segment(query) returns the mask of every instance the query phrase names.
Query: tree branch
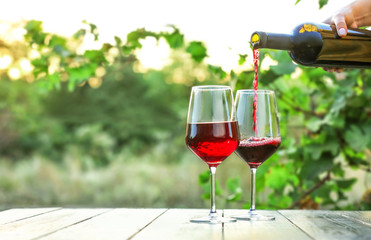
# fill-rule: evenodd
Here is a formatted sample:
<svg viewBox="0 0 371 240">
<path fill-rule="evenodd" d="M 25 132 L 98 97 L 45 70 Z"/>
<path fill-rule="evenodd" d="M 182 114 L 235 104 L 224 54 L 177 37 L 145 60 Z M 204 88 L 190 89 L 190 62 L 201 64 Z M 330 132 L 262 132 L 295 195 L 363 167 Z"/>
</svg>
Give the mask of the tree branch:
<svg viewBox="0 0 371 240">
<path fill-rule="evenodd" d="M 313 111 L 307 110 L 304 109 L 298 106 L 295 106 L 293 103 L 282 97 L 281 96 L 281 101 L 283 101 L 284 102 L 294 110 L 298 112 L 301 112 L 308 116 L 309 116 L 323 117 L 324 115 L 323 114 L 319 114 Z"/>
<path fill-rule="evenodd" d="M 320 117 L 318 118 L 324 117 L 324 114 L 319 114 L 312 110 L 306 110 L 302 108 L 301 107 L 294 104 L 294 100 L 288 97 L 281 91 L 276 87 L 275 91 L 276 91 L 278 97 L 280 97 L 280 100 L 287 104 L 289 107 L 298 112 L 300 112 L 306 115 L 307 116 L 311 116 Z"/>
<path fill-rule="evenodd" d="M 291 204 L 288 208 L 288 209 L 292 209 L 297 206 L 299 206 L 301 201 L 306 197 L 309 195 L 324 184 L 327 181 L 331 179 L 330 175 L 330 171 L 328 171 L 326 176 L 321 180 L 314 185 L 314 186 L 303 193 L 298 200 Z"/>
</svg>

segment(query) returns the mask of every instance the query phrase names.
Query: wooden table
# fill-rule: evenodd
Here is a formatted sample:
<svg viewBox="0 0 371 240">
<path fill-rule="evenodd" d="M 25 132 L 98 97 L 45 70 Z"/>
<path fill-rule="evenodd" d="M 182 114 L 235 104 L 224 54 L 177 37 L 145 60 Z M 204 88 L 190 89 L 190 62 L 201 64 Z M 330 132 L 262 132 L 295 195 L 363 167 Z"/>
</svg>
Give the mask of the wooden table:
<svg viewBox="0 0 371 240">
<path fill-rule="evenodd" d="M 152 240 L 159 239 L 185 239 L 189 240 L 232 239 L 280 239 L 284 240 L 291 239 L 371 239 L 371 211 L 334 211 L 294 210 L 260 211 L 267 215 L 275 216 L 277 220 L 268 222 L 240 221 L 233 223 L 212 225 L 204 224 L 190 223 L 188 219 L 209 214 L 207 209 L 133 209 L 119 208 L 115 209 L 69 208 L 24 208 L 22 209 L 11 209 L 0 212 L 0 240 L 14 239 L 18 240 L 27 239 L 58 239 L 76 239 L 81 240 L 86 239 L 90 240 L 99 239 L 109 240 L 120 239 L 148 239 Z M 246 210 L 219 210 L 220 214 L 227 216 L 246 212 Z"/>
</svg>

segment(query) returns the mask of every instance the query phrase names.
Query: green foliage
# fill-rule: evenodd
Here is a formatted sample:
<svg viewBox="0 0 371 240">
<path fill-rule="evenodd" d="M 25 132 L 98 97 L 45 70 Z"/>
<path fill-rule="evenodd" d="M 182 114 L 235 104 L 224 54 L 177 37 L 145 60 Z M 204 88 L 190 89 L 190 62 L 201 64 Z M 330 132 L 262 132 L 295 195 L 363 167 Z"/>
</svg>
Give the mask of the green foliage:
<svg viewBox="0 0 371 240">
<path fill-rule="evenodd" d="M 325 6 L 328 2 L 328 0 L 319 0 L 319 9 L 320 9 Z"/>
<path fill-rule="evenodd" d="M 320 9 L 322 9 L 326 4 L 327 6 L 328 0 L 318 0 L 319 8 Z M 295 5 L 296 5 L 300 2 L 302 1 L 300 0 L 296 0 Z"/>
<path fill-rule="evenodd" d="M 243 65 L 245 63 L 248 56 L 247 54 L 239 54 L 239 59 L 238 63 L 239 65 Z"/>
<path fill-rule="evenodd" d="M 199 175 L 199 183 L 204 192 L 202 195 L 202 198 L 205 199 L 210 199 L 210 178 L 210 171 L 208 170 Z M 215 183 L 215 195 L 217 196 L 221 195 L 222 191 L 218 180 L 216 180 Z"/>
<path fill-rule="evenodd" d="M 219 66 L 205 64 L 204 60 L 207 56 L 207 49 L 203 43 L 198 41 L 187 42 L 183 34 L 174 26 L 170 26 L 169 31 L 156 33 L 141 28 L 128 34 L 125 41 L 116 36 L 114 45 L 106 43 L 99 49 L 80 52 L 76 50 L 84 38 L 90 34 L 98 41 L 99 35 L 96 25 L 85 22 L 85 28 L 78 30 L 71 39 L 45 32 L 40 21 L 29 21 L 26 26 L 25 40 L 29 47 L 43 54 L 31 61 L 34 68 L 32 73 L 34 84 L 29 84 L 24 81 L 10 82 L 3 74 L 0 83 L 0 97 L 5 100 L 0 103 L 0 143 L 1 158 L 19 162 L 29 156 L 38 156 L 63 167 L 66 159 L 76 158 L 81 172 L 97 169 L 114 169 L 116 160 L 132 158 L 139 162 L 147 158 L 149 163 L 154 165 L 161 161 L 170 165 L 180 162 L 185 150 L 183 137 L 190 86 L 200 84 L 227 84 L 234 86 L 234 90 L 252 87 L 254 71 L 248 67 L 243 71 L 225 71 Z M 371 111 L 368 106 L 371 99 L 371 72 L 367 69 L 349 70 L 337 75 L 313 68 L 294 65 L 286 52 L 261 50 L 260 61 L 270 58 L 277 64 L 259 70 L 259 88 L 275 90 L 280 116 L 282 143 L 278 151 L 260 167 L 257 176 L 257 208 L 297 208 L 370 209 L 369 193 L 354 203 L 347 200 L 347 191 L 351 191 L 358 180 L 348 175 L 349 171 L 370 171 L 371 127 Z M 160 71 L 149 70 L 143 74 L 134 69 L 138 62 L 134 52 L 142 47 L 142 40 L 147 38 L 164 39 L 174 51 L 173 63 Z M 240 177 L 233 177 L 215 185 L 218 197 L 225 200 L 226 205 L 248 206 L 247 193 L 242 191 Z M 199 175 L 199 182 L 204 200 L 210 197 L 209 170 Z M 9 177 L 2 179 L 0 189 L 8 193 L 17 188 L 16 182 Z M 247 65 L 247 55 L 240 53 L 238 63 L 242 67 Z M 50 205 L 59 200 L 54 195 L 47 201 Z M 63 170 L 51 170 L 53 175 Z M 162 194 L 153 193 L 153 199 Z M 112 54 L 110 50 L 117 50 L 118 54 Z M 105 185 L 96 183 L 98 189 Z M 196 77 L 201 72 L 204 78 Z M 35 179 L 35 185 L 41 184 Z M 101 84 L 94 85 L 95 80 Z"/>
<path fill-rule="evenodd" d="M 370 89 L 371 83 L 371 71 L 367 69 L 350 69 L 339 75 L 335 75 L 319 69 L 297 66 L 293 64 L 287 53 L 281 51 L 261 50 L 261 62 L 268 56 L 277 63 L 266 70 L 259 70 L 259 88 L 266 89 L 271 89 L 276 92 L 280 118 L 281 132 L 283 139 L 280 150 L 259 168 L 257 180 L 257 192 L 263 193 L 269 189 L 268 198 L 263 202 L 257 201 L 259 208 L 315 208 L 324 207 L 338 209 L 347 201 L 346 192 L 351 190 L 358 179 L 348 177 L 346 173 L 353 170 L 370 172 L 370 141 L 371 111 L 367 106 L 371 99 Z M 237 89 L 248 88 L 252 87 L 253 72 L 246 71 L 235 75 Z M 353 208 L 367 209 L 371 208 L 365 197 L 354 204 Z M 233 198 L 224 195 L 226 200 L 237 202 L 241 201 L 241 197 Z"/>
<path fill-rule="evenodd" d="M 236 177 L 235 178 L 231 178 L 227 179 L 226 186 L 228 193 L 225 197 L 223 194 L 223 190 L 219 183 L 218 179 L 216 179 L 215 184 L 215 195 L 221 197 L 225 198 L 227 202 L 232 202 L 240 200 L 242 196 L 242 189 L 240 185 L 239 179 L 240 178 Z M 206 171 L 200 174 L 199 175 L 199 183 L 204 192 L 202 195 L 203 200 L 204 199 L 210 199 L 210 172 L 211 171 L 207 170 Z"/>
<path fill-rule="evenodd" d="M 237 177 L 233 178 L 229 178 L 226 183 L 226 186 L 228 190 L 229 194 L 226 199 L 228 200 L 226 201 L 237 201 L 241 199 L 242 195 L 242 188 L 240 187 L 239 178 Z"/>
<path fill-rule="evenodd" d="M 328 205 L 338 209 L 340 202 L 346 199 L 344 192 L 350 190 L 356 179 L 345 179 L 344 168 L 350 167 L 367 170 L 370 164 L 366 160 L 365 152 L 370 141 L 365 130 L 370 124 L 369 110 L 366 106 L 366 102 L 371 100 L 370 95 L 363 94 L 371 83 L 370 70 L 349 70 L 343 73 L 345 79 L 338 79 L 333 75 L 319 69 L 300 67 L 302 73 L 294 79 L 291 74 L 296 68 L 288 58 L 274 52 L 268 55 L 279 63 L 266 71 L 262 71 L 260 77 L 262 84 L 275 91 L 278 97 L 279 110 L 281 114 L 280 124 L 285 140 L 280 148 L 281 160 L 276 163 L 270 160 L 265 163 L 270 165 L 270 170 L 266 176 L 265 184 L 274 191 L 268 201 L 268 205 L 280 207 L 306 207 L 308 199 L 322 205 Z M 292 203 L 275 201 L 276 193 L 284 191 L 292 198 Z M 298 138 L 289 134 L 290 127 L 302 127 L 303 134 Z M 336 201 L 331 200 L 331 196 L 334 192 L 338 196 Z M 296 144 L 289 143 L 290 138 L 295 139 Z M 263 82 L 265 76 L 273 78 Z M 277 182 L 280 177 L 282 182 Z M 296 119 L 294 122 L 289 119 Z M 289 67 L 290 63 L 294 67 Z"/>
<path fill-rule="evenodd" d="M 192 58 L 197 62 L 201 62 L 207 55 L 207 51 L 203 43 L 198 41 L 192 41 L 194 42 L 190 42 L 186 49 L 187 52 L 191 54 Z"/>
<path fill-rule="evenodd" d="M 166 40 L 170 47 L 173 49 L 182 48 L 180 47 L 184 46 L 184 35 L 180 32 L 181 31 L 174 26 L 170 26 L 173 28 L 173 32 L 172 33 L 168 33 L 166 32 L 162 34 L 163 36 Z"/>
<path fill-rule="evenodd" d="M 219 77 L 217 78 L 224 79 L 226 76 L 227 78 L 227 73 L 219 66 L 209 65 L 208 68 L 211 73 L 216 75 L 217 76 Z"/>
</svg>

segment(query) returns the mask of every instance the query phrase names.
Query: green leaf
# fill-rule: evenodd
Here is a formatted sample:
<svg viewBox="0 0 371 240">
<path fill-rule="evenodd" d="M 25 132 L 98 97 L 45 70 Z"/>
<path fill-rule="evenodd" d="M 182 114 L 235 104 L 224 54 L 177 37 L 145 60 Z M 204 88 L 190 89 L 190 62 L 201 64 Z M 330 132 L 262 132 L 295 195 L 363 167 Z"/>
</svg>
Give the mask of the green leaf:
<svg viewBox="0 0 371 240">
<path fill-rule="evenodd" d="M 308 180 L 312 180 L 319 176 L 318 175 L 331 169 L 333 165 L 333 159 L 331 158 L 322 158 L 317 161 L 307 160 L 306 160 L 302 166 L 299 175 L 300 178 Z"/>
<path fill-rule="evenodd" d="M 277 80 L 278 78 L 279 80 L 280 75 L 276 74 L 275 72 L 270 69 L 270 70 L 262 72 L 261 71 L 260 77 L 258 77 L 259 84 L 261 83 L 268 84 L 273 82 Z"/>
<path fill-rule="evenodd" d="M 344 177 L 345 175 L 345 170 L 343 168 L 341 164 L 337 164 L 333 167 L 332 171 L 335 176 Z"/>
<path fill-rule="evenodd" d="M 224 79 L 227 75 L 227 73 L 219 66 L 208 65 L 208 68 L 211 73 L 218 75 L 219 79 Z"/>
<path fill-rule="evenodd" d="M 46 56 L 42 56 L 39 58 L 35 59 L 31 61 L 31 63 L 34 67 L 33 74 L 36 78 L 39 74 L 43 73 L 47 74 L 48 73 L 48 69 L 49 65 L 48 60 Z"/>
<path fill-rule="evenodd" d="M 25 35 L 25 38 L 28 42 L 29 40 L 31 44 L 34 43 L 41 45 L 43 45 L 45 41 L 47 34 L 43 32 L 42 26 L 42 22 L 41 21 L 31 20 L 26 24 L 25 28 L 27 32 Z"/>
<path fill-rule="evenodd" d="M 81 37 L 84 37 L 86 34 L 86 30 L 85 29 L 81 29 L 77 31 L 73 36 L 76 40 L 77 39 Z"/>
<path fill-rule="evenodd" d="M 56 89 L 60 89 L 60 84 L 61 78 L 59 73 L 54 73 L 50 75 L 46 75 L 48 76 L 46 77 L 48 81 L 49 85 L 49 90 Z"/>
<path fill-rule="evenodd" d="M 270 68 L 275 74 L 280 75 L 286 74 L 290 74 L 294 72 L 296 68 L 296 66 L 292 61 L 292 60 L 288 54 L 284 51 L 273 51 L 269 54 L 279 63 L 276 65 L 272 65 Z"/>
<path fill-rule="evenodd" d="M 292 163 L 287 163 L 283 165 L 280 164 L 273 167 L 270 167 L 269 172 L 269 173 L 266 178 L 266 186 L 276 190 L 282 190 L 286 187 L 284 186 L 290 185 L 297 186 L 299 182 L 299 177 L 295 174 L 293 174 L 295 171 L 294 167 Z"/>
<path fill-rule="evenodd" d="M 254 72 L 252 71 L 242 71 L 237 77 L 237 84 L 236 88 L 239 89 L 245 89 L 252 88 L 252 85 L 254 77 Z"/>
<path fill-rule="evenodd" d="M 165 39 L 169 45 L 171 47 L 169 48 L 176 49 L 182 47 L 184 44 L 184 35 L 180 33 L 179 29 L 175 28 L 177 27 L 172 26 L 174 30 L 172 33 L 163 33 L 162 35 Z"/>
<path fill-rule="evenodd" d="M 63 54 L 67 49 L 66 44 L 67 40 L 66 39 L 56 35 L 53 35 L 51 39 L 50 40 L 48 45 L 53 48 L 54 52 L 56 52 L 60 54 Z"/>
<path fill-rule="evenodd" d="M 90 28 L 90 32 L 94 35 L 94 40 L 97 41 L 99 36 L 97 26 L 95 24 L 89 23 Z"/>
<path fill-rule="evenodd" d="M 302 0 L 298 0 L 295 2 L 295 6 L 296 5 Z"/>
<path fill-rule="evenodd" d="M 235 178 L 231 178 L 227 179 L 227 189 L 228 189 L 230 193 L 227 197 L 227 201 L 236 201 L 240 199 L 241 199 L 242 195 L 242 189 L 240 186 L 239 182 L 239 178 L 237 177 Z"/>
<path fill-rule="evenodd" d="M 153 37 L 156 39 L 158 39 L 158 34 L 152 33 L 154 32 L 147 31 L 143 28 L 141 28 L 131 32 L 127 35 L 127 39 L 126 46 L 128 49 L 133 49 L 131 50 L 138 48 L 139 50 L 142 46 L 142 45 L 139 41 L 140 39 L 144 39 L 147 37 Z"/>
<path fill-rule="evenodd" d="M 356 177 L 351 179 L 345 180 L 337 180 L 335 181 L 338 187 L 342 189 L 343 190 L 351 190 L 351 188 L 357 181 Z"/>
<path fill-rule="evenodd" d="M 323 120 L 317 117 L 311 117 L 308 121 L 306 125 L 309 130 L 313 132 L 317 132 L 320 128 L 323 123 Z"/>
<path fill-rule="evenodd" d="M 227 179 L 227 184 L 226 182 L 227 188 L 230 192 L 236 192 L 237 189 L 240 188 L 239 179 L 238 177 L 234 177 L 236 178 L 231 178 Z"/>
<path fill-rule="evenodd" d="M 328 2 L 328 0 L 319 0 L 319 9 L 322 9 Z"/>
<path fill-rule="evenodd" d="M 84 57 L 88 58 L 91 62 L 102 63 L 107 63 L 107 61 L 105 57 L 103 52 L 99 50 L 88 50 L 84 52 Z"/>
<path fill-rule="evenodd" d="M 117 46 L 121 46 L 122 44 L 122 39 L 120 37 L 116 36 L 114 36 L 115 42 Z"/>
<path fill-rule="evenodd" d="M 210 176 L 210 171 L 208 170 L 200 174 L 199 175 L 199 184 L 204 184 L 209 182 Z"/>
<path fill-rule="evenodd" d="M 201 184 L 202 190 L 203 188 L 204 194 L 202 196 L 203 199 L 210 199 L 210 182 L 206 182 L 208 183 Z M 216 196 L 221 195 L 222 195 L 222 190 L 219 184 L 219 182 L 217 179 L 215 182 L 215 194 Z"/>
<path fill-rule="evenodd" d="M 275 193 L 272 193 L 268 195 L 268 201 L 270 204 L 271 205 L 276 206 L 280 208 L 286 208 L 293 202 L 292 197 L 291 197 L 287 195 L 283 195 Z"/>
<path fill-rule="evenodd" d="M 32 21 L 28 21 L 25 27 L 25 29 L 29 32 L 41 32 L 42 30 L 42 22 L 40 21 L 34 20 L 30 20 Z"/>
<path fill-rule="evenodd" d="M 89 63 L 79 66 L 80 67 L 70 68 L 66 69 L 69 76 L 68 88 L 70 91 L 74 90 L 75 86 L 82 83 L 82 82 L 87 80 L 91 77 L 95 75 L 95 71 L 98 65 L 95 63 Z"/>
<path fill-rule="evenodd" d="M 238 63 L 239 65 L 243 65 L 245 63 L 248 56 L 247 54 L 239 54 L 239 59 Z"/>
<path fill-rule="evenodd" d="M 141 48 L 141 44 L 140 47 L 136 46 L 131 46 L 123 45 L 122 48 L 123 53 L 126 54 L 131 54 L 137 47 L 140 48 Z"/>
<path fill-rule="evenodd" d="M 331 106 L 329 113 L 333 114 L 338 115 L 341 110 L 345 108 L 347 99 L 346 100 L 345 96 L 336 96 L 336 98 L 334 102 Z"/>
<path fill-rule="evenodd" d="M 287 180 L 287 176 L 289 176 L 289 174 L 286 169 L 287 168 L 281 167 L 276 167 L 278 166 L 271 168 L 268 176 L 266 179 L 266 185 L 271 188 L 276 189 L 281 189 L 285 186 L 287 182 L 284 180 Z"/>
<path fill-rule="evenodd" d="M 219 196 L 222 195 L 222 191 L 223 192 L 221 188 L 218 180 L 216 180 L 215 183 L 215 193 L 218 197 L 219 194 Z"/>
<path fill-rule="evenodd" d="M 142 46 L 142 45 L 139 41 L 140 39 L 144 39 L 148 36 L 154 35 L 149 32 L 148 32 L 143 28 L 130 32 L 127 36 L 126 43 L 123 47 L 123 51 L 128 54 L 132 51 L 136 49 L 140 49 Z"/>
<path fill-rule="evenodd" d="M 352 125 L 351 124 L 350 129 L 346 130 L 345 135 L 345 140 L 349 145 L 350 147 L 356 151 L 358 151 L 360 152 L 365 150 L 367 146 L 369 140 L 369 136 L 366 135 L 362 130 L 362 129 L 355 125 Z"/>
<path fill-rule="evenodd" d="M 365 133 L 367 136 L 371 136 L 371 119 L 366 122 L 365 123 L 363 127 L 363 129 Z M 368 138 L 367 148 L 371 149 L 371 137 Z"/>
<path fill-rule="evenodd" d="M 194 41 L 190 42 L 186 49 L 186 52 L 192 55 L 190 56 L 197 62 L 202 62 L 205 57 L 207 56 L 207 52 L 206 48 L 202 42 L 197 41 Z"/>
</svg>

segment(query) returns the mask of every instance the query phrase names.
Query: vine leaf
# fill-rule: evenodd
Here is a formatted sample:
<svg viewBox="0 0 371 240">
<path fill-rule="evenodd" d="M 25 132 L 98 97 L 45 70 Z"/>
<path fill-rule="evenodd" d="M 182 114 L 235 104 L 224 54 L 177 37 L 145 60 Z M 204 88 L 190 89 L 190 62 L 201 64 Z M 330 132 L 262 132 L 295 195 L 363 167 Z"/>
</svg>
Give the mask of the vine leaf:
<svg viewBox="0 0 371 240">
<path fill-rule="evenodd" d="M 194 41 L 190 42 L 186 49 L 186 52 L 190 54 L 191 54 L 192 59 L 193 59 L 197 62 L 201 63 L 206 56 L 207 56 L 207 52 L 206 48 L 202 42 L 198 41 Z"/>
</svg>

